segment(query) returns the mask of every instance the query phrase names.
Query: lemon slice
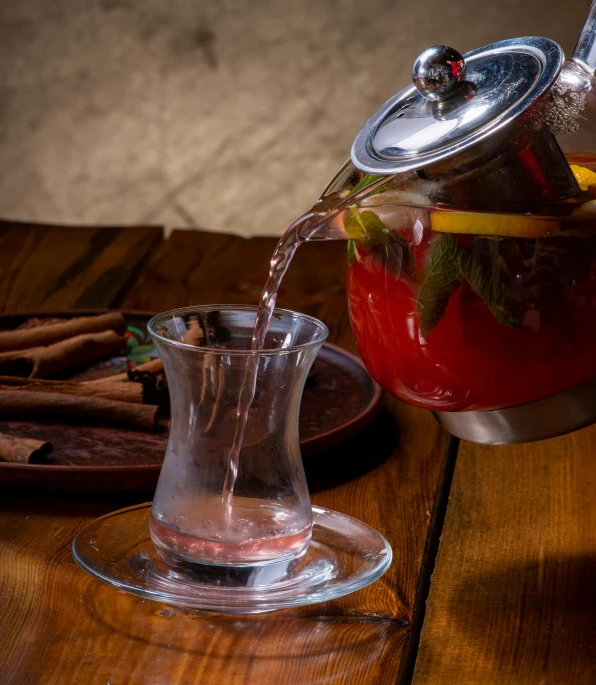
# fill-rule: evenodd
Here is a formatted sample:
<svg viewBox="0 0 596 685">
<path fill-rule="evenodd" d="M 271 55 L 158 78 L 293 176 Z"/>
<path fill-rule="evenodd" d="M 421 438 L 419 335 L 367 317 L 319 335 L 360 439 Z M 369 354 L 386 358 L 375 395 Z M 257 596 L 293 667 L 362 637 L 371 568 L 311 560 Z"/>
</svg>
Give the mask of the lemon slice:
<svg viewBox="0 0 596 685">
<path fill-rule="evenodd" d="M 494 235 L 510 237 L 535 238 L 560 229 L 559 222 L 535 216 L 499 214 L 488 214 L 452 211 L 435 211 L 430 214 L 432 230 L 437 232 L 482 235 Z"/>
<path fill-rule="evenodd" d="M 590 186 L 596 185 L 596 172 L 592 171 L 588 168 L 577 165 L 572 164 L 570 167 L 576 179 L 581 190 L 585 191 Z"/>
</svg>

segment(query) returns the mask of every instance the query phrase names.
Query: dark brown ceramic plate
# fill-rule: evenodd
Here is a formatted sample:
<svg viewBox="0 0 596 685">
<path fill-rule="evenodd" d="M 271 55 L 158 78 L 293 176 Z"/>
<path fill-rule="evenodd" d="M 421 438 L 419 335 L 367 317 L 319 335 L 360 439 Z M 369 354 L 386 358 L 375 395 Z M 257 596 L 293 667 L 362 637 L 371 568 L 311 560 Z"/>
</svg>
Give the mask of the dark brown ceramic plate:
<svg viewBox="0 0 596 685">
<path fill-rule="evenodd" d="M 83 422 L 72 422 L 68 425 L 45 421 L 41 415 L 38 422 L 0 420 L 0 432 L 18 436 L 39 438 L 53 443 L 55 449 L 44 465 L 24 465 L 0 462 L 0 487 L 25 487 L 40 490 L 123 492 L 130 491 L 149 491 L 155 487 L 167 441 L 166 433 L 151 433 L 126 427 L 104 426 Z M 321 450 L 336 446 L 356 433 L 371 421 L 381 407 L 382 391 L 371 378 L 359 359 L 338 347 L 326 343 L 319 353 L 307 381 L 303 396 L 300 418 L 301 450 L 306 459 Z M 91 367 L 78 369 L 67 377 L 73 380 L 88 380 L 114 374 L 156 356 L 146 331 L 146 325 L 152 314 L 144 312 L 124 312 L 128 325 L 128 349 Z M 107 310 L 78 311 L 42 312 L 24 314 L 0 315 L 0 331 L 15 328 L 31 317 L 54 318 L 100 314 Z"/>
</svg>

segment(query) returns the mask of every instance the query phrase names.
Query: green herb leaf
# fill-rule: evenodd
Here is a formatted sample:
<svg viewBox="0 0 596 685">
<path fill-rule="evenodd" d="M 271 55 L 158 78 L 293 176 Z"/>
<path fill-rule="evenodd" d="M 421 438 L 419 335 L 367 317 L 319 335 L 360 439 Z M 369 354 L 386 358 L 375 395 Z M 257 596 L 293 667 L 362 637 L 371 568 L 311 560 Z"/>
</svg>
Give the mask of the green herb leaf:
<svg viewBox="0 0 596 685">
<path fill-rule="evenodd" d="M 365 236 L 364 227 L 361 219 L 360 214 L 355 206 L 350 207 L 351 214 L 344 216 L 344 227 L 349 237 L 353 240 L 362 240 Z"/>
<path fill-rule="evenodd" d="M 383 177 L 379 175 L 365 174 L 349 193 L 348 196 L 354 195 L 374 182 Z M 371 196 L 378 193 L 382 192 L 386 186 L 382 185 L 372 193 L 371 192 Z"/>
<path fill-rule="evenodd" d="M 353 264 L 355 258 L 359 262 L 361 261 L 361 257 L 358 252 L 357 245 L 355 240 L 348 240 L 347 259 L 347 263 L 350 268 Z"/>
<path fill-rule="evenodd" d="M 511 239 L 503 236 L 483 236 L 474 238 L 473 249 L 475 256 L 479 254 L 488 256 L 488 260 L 493 264 L 498 264 L 501 274 L 507 277 L 509 283 L 513 284 L 515 280 L 514 272 L 512 266 L 516 267 L 523 262 L 526 257 L 524 252 L 520 248 L 517 241 Z"/>
<path fill-rule="evenodd" d="M 344 220 L 344 227 L 350 238 L 357 240 L 379 238 L 380 233 L 386 233 L 386 227 L 376 213 L 372 211 L 368 210 L 361 212 L 354 206 L 352 206 L 350 215 L 346 216 Z"/>
<path fill-rule="evenodd" d="M 407 241 L 401 236 L 389 232 L 378 215 L 371 210 L 359 211 L 356 206 L 351 206 L 351 213 L 345 217 L 344 222 L 345 229 L 352 241 L 358 241 L 364 246 L 366 250 L 382 262 L 384 266 L 394 272 L 400 273 L 402 269 L 409 270 L 413 264 L 413 261 Z M 350 253 L 347 258 L 350 260 Z M 360 259 L 359 255 L 355 258 Z"/>
<path fill-rule="evenodd" d="M 445 311 L 451 294 L 461 284 L 461 257 L 462 247 L 450 234 L 442 234 L 435 239 L 428 253 L 424 276 L 417 300 L 417 315 L 421 334 L 424 338 L 440 321 Z"/>
<path fill-rule="evenodd" d="M 506 289 L 503 283 L 493 277 L 491 270 L 486 268 L 470 253 L 462 247 L 460 257 L 461 273 L 471 287 L 483 300 L 500 323 L 512 328 L 521 329 L 522 326 L 514 307 L 507 295 Z"/>
<path fill-rule="evenodd" d="M 470 286 L 482 299 L 499 322 L 511 328 L 521 329 L 521 323 L 513 305 L 507 294 L 506 286 L 494 278 L 491 270 L 487 268 L 449 234 L 444 234 L 434 240 L 428 255 L 424 279 L 419 294 L 417 304 L 417 312 L 421 333 L 424 338 L 440 321 L 444 313 L 451 295 L 464 278 Z"/>
<path fill-rule="evenodd" d="M 554 243 L 553 241 L 545 240 L 541 241 L 536 239 L 534 247 L 534 254 L 531 256 L 535 266 L 537 266 L 539 262 L 545 259 L 550 260 L 550 263 L 556 262 L 560 262 L 565 260 L 569 260 L 571 256 L 568 250 L 563 247 L 558 243 Z"/>
<path fill-rule="evenodd" d="M 392 272 L 398 277 L 402 270 L 411 273 L 414 262 L 407 241 L 401 236 L 386 231 L 364 242 L 366 249 L 370 253 L 382 263 L 385 269 Z"/>
</svg>

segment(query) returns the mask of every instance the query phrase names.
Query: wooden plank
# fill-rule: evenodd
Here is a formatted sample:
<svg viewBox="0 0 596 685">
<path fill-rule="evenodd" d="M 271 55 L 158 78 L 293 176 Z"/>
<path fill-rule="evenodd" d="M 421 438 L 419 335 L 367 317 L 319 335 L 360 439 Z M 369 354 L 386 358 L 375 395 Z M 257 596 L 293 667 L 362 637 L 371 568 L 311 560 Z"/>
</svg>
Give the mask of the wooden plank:
<svg viewBox="0 0 596 685">
<path fill-rule="evenodd" d="M 202 616 L 200 612 L 165 606 L 118 592 L 82 574 L 62 546 L 48 535 L 40 550 L 38 537 L 19 536 L 15 542 L 23 551 L 20 561 L 15 555 L 13 564 L 2 561 L 3 577 L 26 576 L 29 582 L 17 604 L 30 610 L 18 626 L 12 611 L 2 624 L 21 631 L 5 635 L 13 656 L 0 667 L 9 682 L 55 684 L 88 683 L 125 683 L 149 685 L 204 683 L 282 683 L 330 682 L 337 683 L 372 682 L 366 678 L 372 673 L 376 683 L 394 663 L 399 639 L 403 640 L 404 628 L 388 621 L 374 623 L 348 617 L 325 618 L 286 612 L 250 617 Z M 61 513 L 53 503 L 47 502 L 48 511 L 34 513 L 52 534 L 60 527 L 63 537 L 72 537 L 77 528 L 65 508 Z M 28 553 L 52 559 L 42 583 L 32 575 Z M 317 667 L 320 680 L 311 680 L 308 675 Z M 355 658 L 354 647 L 359 645 L 364 651 Z M 58 562 L 61 572 L 48 572 Z"/>
<path fill-rule="evenodd" d="M 596 597 L 594 580 L 596 569 L 596 514 L 595 499 L 596 477 L 596 425 L 564 437 L 528 445 L 495 447 L 461 444 L 443 533 L 433 580 L 413 684 L 418 685 L 560 684 L 592 685 L 596 676 Z"/>
<path fill-rule="evenodd" d="M 207 268 L 215 262 L 235 243 L 245 243 L 243 239 L 227 234 L 198 231 L 175 230 L 169 238 L 156 249 L 146 266 L 121 300 L 120 304 L 124 309 L 162 311 L 168 309 L 202 303 L 192 299 L 202 294 L 197 290 L 196 282 Z"/>
<path fill-rule="evenodd" d="M 36 247 L 43 236 L 43 230 L 38 227 L 31 225 L 0 221 L 0 311 L 5 312 L 14 282 L 28 255 L 36 251 Z"/>
<path fill-rule="evenodd" d="M 275 238 L 261 238 L 244 239 L 235 236 L 198 231 L 179 231 L 173 232 L 168 241 L 162 245 L 121 303 L 123 308 L 162 310 L 185 306 L 214 303 L 225 304 L 256 304 L 263 288 L 269 268 L 269 260 L 276 243 Z M 355 346 L 349 322 L 345 292 L 345 246 L 343 242 L 330 241 L 306 244 L 299 248 L 280 289 L 278 306 L 303 312 L 321 318 L 330 328 L 330 340 L 355 351 Z"/>
<path fill-rule="evenodd" d="M 91 504 L 5 497 L 0 503 L 0 574 L 0 612 L 9 617 L 0 628 L 0 670 L 5 669 L 9 683 L 63 685 L 71 682 L 161 684 L 166 676 L 168 685 L 239 683 L 395 683 L 411 617 L 441 461 L 450 441 L 427 412 L 388 399 L 387 408 L 365 432 L 334 451 L 318 455 L 307 468 L 313 502 L 350 514 L 367 522 L 388 536 L 396 557 L 386 576 L 369 587 L 334 602 L 257 617 L 214 617 L 140 600 L 93 580 L 75 567 L 69 552 L 72 536 L 91 518 L 123 503 Z M 128 308 L 159 309 L 204 302 L 255 303 L 267 273 L 267 261 L 275 242 L 272 238 L 247 240 L 200 233 L 175 233 L 147 263 L 121 303 Z M 301 247 L 284 286 L 279 304 L 321 317 L 331 325 L 331 341 L 353 347 L 344 292 L 345 245 L 329 243 Z M 60 292 L 69 300 L 67 287 Z"/>
<path fill-rule="evenodd" d="M 162 239 L 163 230 L 157 226 L 119 227 L 78 227 L 46 226 L 0 222 L 0 260 L 1 304 L 3 312 L 102 307 L 111 305 L 134 274 L 137 268 Z"/>
<path fill-rule="evenodd" d="M 320 455 L 327 462 L 309 469 L 312 486 L 324 489 L 313 494 L 313 501 L 361 518 L 386 534 L 394 549 L 396 562 L 381 580 L 358 593 L 324 604 L 257 617 L 215 617 L 137 599 L 93 580 L 75 566 L 70 554 L 70 541 L 87 520 L 128 503 L 90 503 L 4 497 L 0 506 L 0 611 L 5 618 L 0 625 L 0 673 L 6 673 L 4 682 L 67 685 L 77 680 L 86 683 L 125 682 L 135 685 L 161 684 L 166 673 L 168 684 L 273 683 L 394 683 L 412 613 L 413 603 L 438 470 L 437 455 L 445 448 L 445 434 L 429 420 L 428 414 L 395 401 L 391 408 L 403 430 L 397 447 L 388 417 L 381 417 L 364 439 L 354 440 L 333 454 Z M 333 474 L 341 463 L 343 472 Z"/>
</svg>

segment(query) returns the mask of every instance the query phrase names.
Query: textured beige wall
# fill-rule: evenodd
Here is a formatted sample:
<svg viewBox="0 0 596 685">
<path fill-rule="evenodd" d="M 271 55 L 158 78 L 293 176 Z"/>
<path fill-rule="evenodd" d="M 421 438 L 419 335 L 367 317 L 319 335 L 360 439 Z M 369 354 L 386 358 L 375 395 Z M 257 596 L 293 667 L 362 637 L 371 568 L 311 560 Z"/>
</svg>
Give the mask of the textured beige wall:
<svg viewBox="0 0 596 685">
<path fill-rule="evenodd" d="M 197 226 L 246 234 L 277 234 L 311 203 L 349 153 L 351 141 L 365 118 L 407 81 L 414 56 L 430 44 L 447 43 L 463 51 L 509 36 L 535 34 L 553 37 L 570 53 L 589 6 L 588 0 L 496 0 L 215 0 L 0 0 L 0 216 L 35 221 L 102 223 L 162 222 L 170 226 Z"/>
</svg>

